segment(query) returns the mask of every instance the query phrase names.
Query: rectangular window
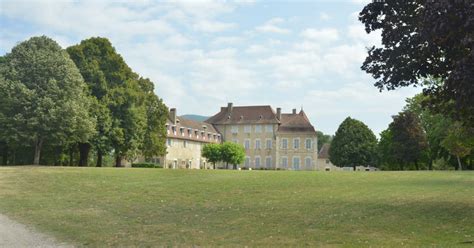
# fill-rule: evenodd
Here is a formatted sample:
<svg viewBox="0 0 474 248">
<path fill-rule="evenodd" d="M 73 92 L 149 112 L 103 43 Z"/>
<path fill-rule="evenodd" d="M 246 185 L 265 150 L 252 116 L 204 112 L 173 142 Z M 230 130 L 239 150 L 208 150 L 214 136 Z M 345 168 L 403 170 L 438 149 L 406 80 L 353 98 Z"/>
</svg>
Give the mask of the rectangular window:
<svg viewBox="0 0 474 248">
<path fill-rule="evenodd" d="M 181 126 L 180 131 L 181 136 L 184 136 L 184 128 L 182 127 Z"/>
<path fill-rule="evenodd" d="M 272 140 L 271 139 L 267 139 L 266 142 L 266 149 L 272 149 Z"/>
<path fill-rule="evenodd" d="M 246 150 L 250 149 L 250 140 L 246 139 L 244 142 L 244 147 Z"/>
<path fill-rule="evenodd" d="M 251 131 L 251 125 L 244 125 L 244 133 L 250 133 Z"/>
<path fill-rule="evenodd" d="M 311 169 L 312 165 L 312 161 L 310 157 L 307 157 L 305 160 L 305 166 L 307 169 Z"/>
<path fill-rule="evenodd" d="M 167 139 L 167 144 L 170 148 L 172 145 L 172 140 L 171 139 Z"/>
<path fill-rule="evenodd" d="M 282 139 L 281 148 L 283 149 L 287 149 L 288 147 L 288 141 L 285 137 L 285 139 Z"/>
<path fill-rule="evenodd" d="M 262 131 L 262 126 L 260 125 L 255 125 L 255 133 L 261 133 Z"/>
<path fill-rule="evenodd" d="M 286 157 L 282 157 L 281 160 L 281 165 L 283 169 L 286 169 L 288 166 L 288 158 Z"/>
<path fill-rule="evenodd" d="M 272 167 L 272 161 L 271 157 L 266 157 L 265 164 L 266 168 L 269 169 Z"/>
<path fill-rule="evenodd" d="M 183 143 L 184 148 L 188 147 L 187 146 L 187 142 L 188 141 L 184 140 Z"/>
<path fill-rule="evenodd" d="M 306 149 L 310 150 L 312 147 L 312 140 L 310 139 L 306 139 L 306 146 L 305 144 L 306 148 Z"/>
<path fill-rule="evenodd" d="M 260 157 L 256 156 L 258 157 L 255 157 L 255 168 L 260 168 Z"/>
<path fill-rule="evenodd" d="M 272 133 L 273 131 L 273 125 L 269 124 L 267 125 L 265 125 L 265 131 L 268 133 Z"/>
<path fill-rule="evenodd" d="M 237 139 L 233 139 L 233 141 L 231 142 L 238 144 L 239 143 Z"/>
<path fill-rule="evenodd" d="M 231 132 L 234 134 L 238 133 L 238 126 L 237 125 L 233 125 L 231 128 Z"/>
<path fill-rule="evenodd" d="M 300 164 L 300 158 L 298 157 L 293 157 L 293 169 L 295 170 L 299 170 Z"/>
<path fill-rule="evenodd" d="M 299 138 L 295 138 L 294 140 L 293 138 L 293 148 L 295 149 L 299 149 L 299 147 L 300 143 L 299 145 L 300 139 Z"/>
<path fill-rule="evenodd" d="M 246 157 L 245 160 L 245 167 L 248 168 L 250 167 L 250 157 Z"/>
<path fill-rule="evenodd" d="M 255 149 L 261 149 L 260 139 L 256 139 L 255 142 Z"/>
</svg>

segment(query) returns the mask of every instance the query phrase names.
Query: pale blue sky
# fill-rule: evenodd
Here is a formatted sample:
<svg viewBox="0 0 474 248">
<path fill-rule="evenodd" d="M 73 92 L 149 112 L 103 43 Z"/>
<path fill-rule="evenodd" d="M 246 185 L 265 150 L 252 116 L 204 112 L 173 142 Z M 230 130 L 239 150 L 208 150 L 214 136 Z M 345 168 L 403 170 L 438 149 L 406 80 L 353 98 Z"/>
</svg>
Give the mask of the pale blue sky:
<svg viewBox="0 0 474 248">
<path fill-rule="evenodd" d="M 367 35 L 356 17 L 366 1 L 236 1 L 73 1 L 34 1 L 0 0 L 0 54 L 6 54 L 17 43 L 35 35 L 46 35 L 56 40 L 61 46 L 66 47 L 93 36 L 107 37 L 134 71 L 145 77 L 149 77 L 155 84 L 157 93 L 169 107 L 176 107 L 179 114 L 213 115 L 230 101 L 236 105 L 271 105 L 275 108 L 282 107 L 284 112 L 290 112 L 292 108 L 303 108 L 317 130 L 333 134 L 342 120 L 348 116 L 364 121 L 376 134 L 387 127 L 392 115 L 400 111 L 406 98 L 414 95 L 421 90 L 411 88 L 379 93 L 373 85 L 374 79 L 359 69 L 366 55 L 366 47 L 380 42 L 379 34 Z"/>
</svg>

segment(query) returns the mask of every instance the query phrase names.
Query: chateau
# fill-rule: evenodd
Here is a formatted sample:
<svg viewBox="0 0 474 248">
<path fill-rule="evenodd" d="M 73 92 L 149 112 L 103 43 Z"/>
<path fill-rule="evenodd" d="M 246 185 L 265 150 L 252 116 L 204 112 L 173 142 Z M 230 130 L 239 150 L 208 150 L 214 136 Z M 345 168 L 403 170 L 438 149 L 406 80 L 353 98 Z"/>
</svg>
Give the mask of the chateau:
<svg viewBox="0 0 474 248">
<path fill-rule="evenodd" d="M 299 111 L 293 109 L 291 113 L 282 113 L 281 108 L 273 109 L 270 105 L 258 106 L 234 106 L 230 102 L 226 107 L 222 107 L 218 113 L 203 122 L 195 121 L 177 116 L 176 109 L 171 108 L 167 126 L 167 154 L 159 161 L 167 168 L 185 168 L 202 169 L 211 167 L 201 155 L 201 148 L 208 143 L 234 142 L 244 146 L 246 153 L 246 159 L 240 167 L 256 169 L 264 168 L 269 169 L 298 170 L 324 170 L 324 165 L 318 165 L 317 134 L 303 110 Z"/>
</svg>

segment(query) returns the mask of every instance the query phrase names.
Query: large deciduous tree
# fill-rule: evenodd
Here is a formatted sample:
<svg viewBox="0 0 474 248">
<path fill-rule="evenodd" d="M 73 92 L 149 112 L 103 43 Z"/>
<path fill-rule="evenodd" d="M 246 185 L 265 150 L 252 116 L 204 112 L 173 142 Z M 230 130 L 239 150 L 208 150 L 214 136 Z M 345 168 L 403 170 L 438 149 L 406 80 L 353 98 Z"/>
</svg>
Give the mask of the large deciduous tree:
<svg viewBox="0 0 474 248">
<path fill-rule="evenodd" d="M 422 79 L 430 76 L 441 80 L 443 84 L 431 84 L 423 92 L 431 97 L 431 105 L 449 114 L 456 119 L 460 120 L 467 126 L 474 126 L 474 89 L 473 85 L 474 71 L 474 4 L 472 0 L 444 0 L 432 1 L 424 0 L 394 1 L 374 1 L 365 6 L 359 15 L 359 19 L 365 26 L 367 33 L 377 30 L 382 30 L 382 47 L 373 47 L 369 49 L 368 56 L 363 64 L 362 69 L 371 74 L 376 80 L 375 87 L 391 90 L 401 87 L 412 85 L 422 85 Z M 453 107 L 445 109 L 446 103 L 452 103 Z"/>
<path fill-rule="evenodd" d="M 373 164 L 375 159 L 374 154 L 377 143 L 376 137 L 370 129 L 361 121 L 347 117 L 341 124 L 337 130 L 335 135 L 331 143 L 331 146 L 329 150 L 330 161 L 334 164 L 341 167 L 352 167 L 355 171 L 357 166 L 364 166 Z"/>
<path fill-rule="evenodd" d="M 393 155 L 395 159 L 400 165 L 400 169 L 403 170 L 408 163 L 413 163 L 418 171 L 419 168 L 419 162 L 423 155 L 427 146 L 426 137 L 425 133 L 420 123 L 419 117 L 412 112 L 406 111 L 393 116 L 393 120 L 389 127 L 393 136 Z"/>
<path fill-rule="evenodd" d="M 456 157 L 458 165 L 458 170 L 462 170 L 462 166 L 461 159 L 462 158 L 470 154 L 474 147 L 474 132 L 473 128 L 467 128 L 462 126 L 456 121 L 450 128 L 446 136 L 441 143 L 442 146 L 447 149 L 450 153 Z"/>
<path fill-rule="evenodd" d="M 83 141 L 88 139 L 95 127 L 95 122 L 89 115 L 87 111 L 91 102 L 85 93 L 85 85 L 82 77 L 76 66 L 67 53 L 53 40 L 44 36 L 31 38 L 17 45 L 2 60 L 0 64 L 0 87 L 1 91 L 0 110 L 0 122 L 2 135 L 8 144 L 31 142 L 35 150 L 33 164 L 39 164 L 42 148 L 45 142 L 53 140 L 70 141 Z"/>
</svg>

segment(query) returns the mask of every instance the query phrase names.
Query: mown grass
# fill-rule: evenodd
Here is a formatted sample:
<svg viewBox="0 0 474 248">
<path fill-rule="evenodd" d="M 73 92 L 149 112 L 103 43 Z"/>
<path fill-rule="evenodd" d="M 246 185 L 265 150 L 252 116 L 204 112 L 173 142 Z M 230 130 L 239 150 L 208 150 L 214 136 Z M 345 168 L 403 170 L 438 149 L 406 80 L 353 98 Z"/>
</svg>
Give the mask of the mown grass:
<svg viewBox="0 0 474 248">
<path fill-rule="evenodd" d="M 0 212 L 23 223 L 31 225 L 64 241 L 81 246 L 306 246 L 370 246 L 374 247 L 427 246 L 472 246 L 474 239 L 474 172 L 296 172 L 286 171 L 216 171 L 194 170 L 88 168 L 20 167 L 0 167 Z"/>
</svg>

